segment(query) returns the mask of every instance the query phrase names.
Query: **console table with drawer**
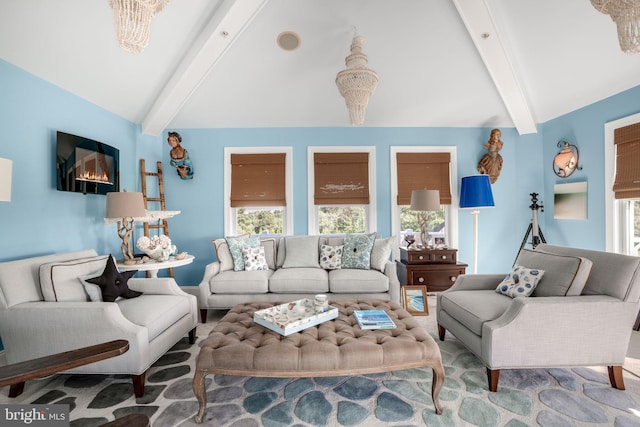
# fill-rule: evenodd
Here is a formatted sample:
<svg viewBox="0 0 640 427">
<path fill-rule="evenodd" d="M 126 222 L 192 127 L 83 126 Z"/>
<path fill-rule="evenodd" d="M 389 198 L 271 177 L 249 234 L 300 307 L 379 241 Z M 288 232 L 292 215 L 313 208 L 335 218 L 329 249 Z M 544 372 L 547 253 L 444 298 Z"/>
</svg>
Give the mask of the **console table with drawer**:
<svg viewBox="0 0 640 427">
<path fill-rule="evenodd" d="M 430 249 L 408 250 L 405 248 L 400 248 L 400 259 L 397 263 L 398 276 L 401 285 L 426 285 L 429 292 L 438 292 L 446 290 L 451 287 L 459 275 L 464 274 L 468 265 L 457 261 L 457 249 Z"/>
</svg>

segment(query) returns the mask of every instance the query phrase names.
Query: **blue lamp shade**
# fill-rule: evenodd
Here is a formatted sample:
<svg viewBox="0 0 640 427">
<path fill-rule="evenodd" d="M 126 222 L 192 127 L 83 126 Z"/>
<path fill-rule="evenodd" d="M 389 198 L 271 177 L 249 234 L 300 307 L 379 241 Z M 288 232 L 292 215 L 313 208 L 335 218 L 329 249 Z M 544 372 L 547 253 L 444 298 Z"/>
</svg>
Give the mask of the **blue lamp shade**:
<svg viewBox="0 0 640 427">
<path fill-rule="evenodd" d="M 490 183 L 489 175 L 473 175 L 471 176 L 463 177 L 461 184 L 460 200 L 459 204 L 460 208 L 472 208 L 493 207 L 495 206 Z"/>
</svg>

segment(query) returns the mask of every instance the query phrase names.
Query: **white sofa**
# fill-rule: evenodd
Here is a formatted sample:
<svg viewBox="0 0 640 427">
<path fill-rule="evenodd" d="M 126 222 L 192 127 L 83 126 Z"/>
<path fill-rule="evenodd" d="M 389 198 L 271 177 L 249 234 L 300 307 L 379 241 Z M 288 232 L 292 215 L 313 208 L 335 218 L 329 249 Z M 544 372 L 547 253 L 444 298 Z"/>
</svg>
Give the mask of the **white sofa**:
<svg viewBox="0 0 640 427">
<path fill-rule="evenodd" d="M 0 263 L 0 335 L 4 344 L 7 362 L 11 364 L 78 348 L 118 339 L 129 340 L 129 350 L 120 356 L 72 369 L 66 373 L 105 374 L 131 374 L 136 397 L 144 395 L 145 373 L 150 366 L 188 333 L 192 344 L 195 340 L 195 327 L 197 323 L 197 298 L 182 291 L 172 278 L 131 278 L 128 282 L 130 289 L 144 293 L 140 297 L 109 302 L 89 301 L 85 288 L 78 276 L 100 276 L 107 258 L 98 256 L 93 249 L 24 259 Z"/>
<path fill-rule="evenodd" d="M 295 236 L 261 237 L 261 245 L 264 249 L 269 269 L 258 271 L 235 271 L 232 257 L 224 238 L 213 241 L 216 252 L 217 260 L 206 266 L 203 278 L 199 285 L 200 295 L 201 322 L 206 323 L 207 309 L 229 309 L 240 303 L 260 301 L 273 302 L 285 302 L 305 298 L 312 298 L 317 294 L 327 294 L 330 299 L 344 299 L 361 298 L 389 300 L 400 303 L 400 287 L 395 263 L 389 260 L 392 246 L 396 238 L 376 239 L 372 248 L 370 269 L 343 268 L 332 270 L 322 269 L 317 262 L 322 244 L 335 245 L 343 245 L 345 235 L 332 235 L 330 236 Z M 294 255 L 287 253 L 287 239 L 316 238 L 317 251 L 309 260 L 290 263 Z M 299 250 L 295 255 L 300 258 Z"/>
<path fill-rule="evenodd" d="M 640 305 L 640 258 L 604 252 L 544 244 L 539 244 L 534 251 L 522 250 L 515 264 L 545 271 L 532 295 L 512 298 L 495 291 L 506 275 L 482 274 L 460 276 L 450 289 L 438 294 L 437 313 L 440 340 L 444 340 L 446 331 L 450 332 L 481 360 L 487 368 L 489 390 L 497 391 L 500 369 L 507 369 L 589 366 L 607 366 L 612 387 L 624 389 L 622 370 L 630 340 L 632 330 Z"/>
</svg>

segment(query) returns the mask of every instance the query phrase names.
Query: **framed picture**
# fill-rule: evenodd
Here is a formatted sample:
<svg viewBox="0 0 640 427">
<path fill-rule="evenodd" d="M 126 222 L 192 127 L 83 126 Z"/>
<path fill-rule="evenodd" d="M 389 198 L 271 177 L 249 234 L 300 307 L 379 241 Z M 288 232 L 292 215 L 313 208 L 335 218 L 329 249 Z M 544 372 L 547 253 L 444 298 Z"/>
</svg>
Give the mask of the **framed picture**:
<svg viewBox="0 0 640 427">
<path fill-rule="evenodd" d="M 405 308 L 411 315 L 429 315 L 428 311 L 427 296 L 427 290 L 426 285 L 406 285 L 401 287 L 402 291 L 402 297 Z"/>
</svg>

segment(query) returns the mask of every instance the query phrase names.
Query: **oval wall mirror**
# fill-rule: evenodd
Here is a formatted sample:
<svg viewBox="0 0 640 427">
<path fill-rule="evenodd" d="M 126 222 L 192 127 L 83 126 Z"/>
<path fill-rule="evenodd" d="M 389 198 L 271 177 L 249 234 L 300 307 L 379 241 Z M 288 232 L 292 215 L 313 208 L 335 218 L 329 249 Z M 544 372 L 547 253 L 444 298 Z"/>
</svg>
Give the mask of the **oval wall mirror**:
<svg viewBox="0 0 640 427">
<path fill-rule="evenodd" d="M 558 147 L 560 150 L 553 160 L 553 169 L 555 174 L 559 177 L 565 178 L 569 176 L 577 169 L 581 169 L 578 165 L 579 155 L 577 146 L 564 141 L 558 141 Z"/>
</svg>

